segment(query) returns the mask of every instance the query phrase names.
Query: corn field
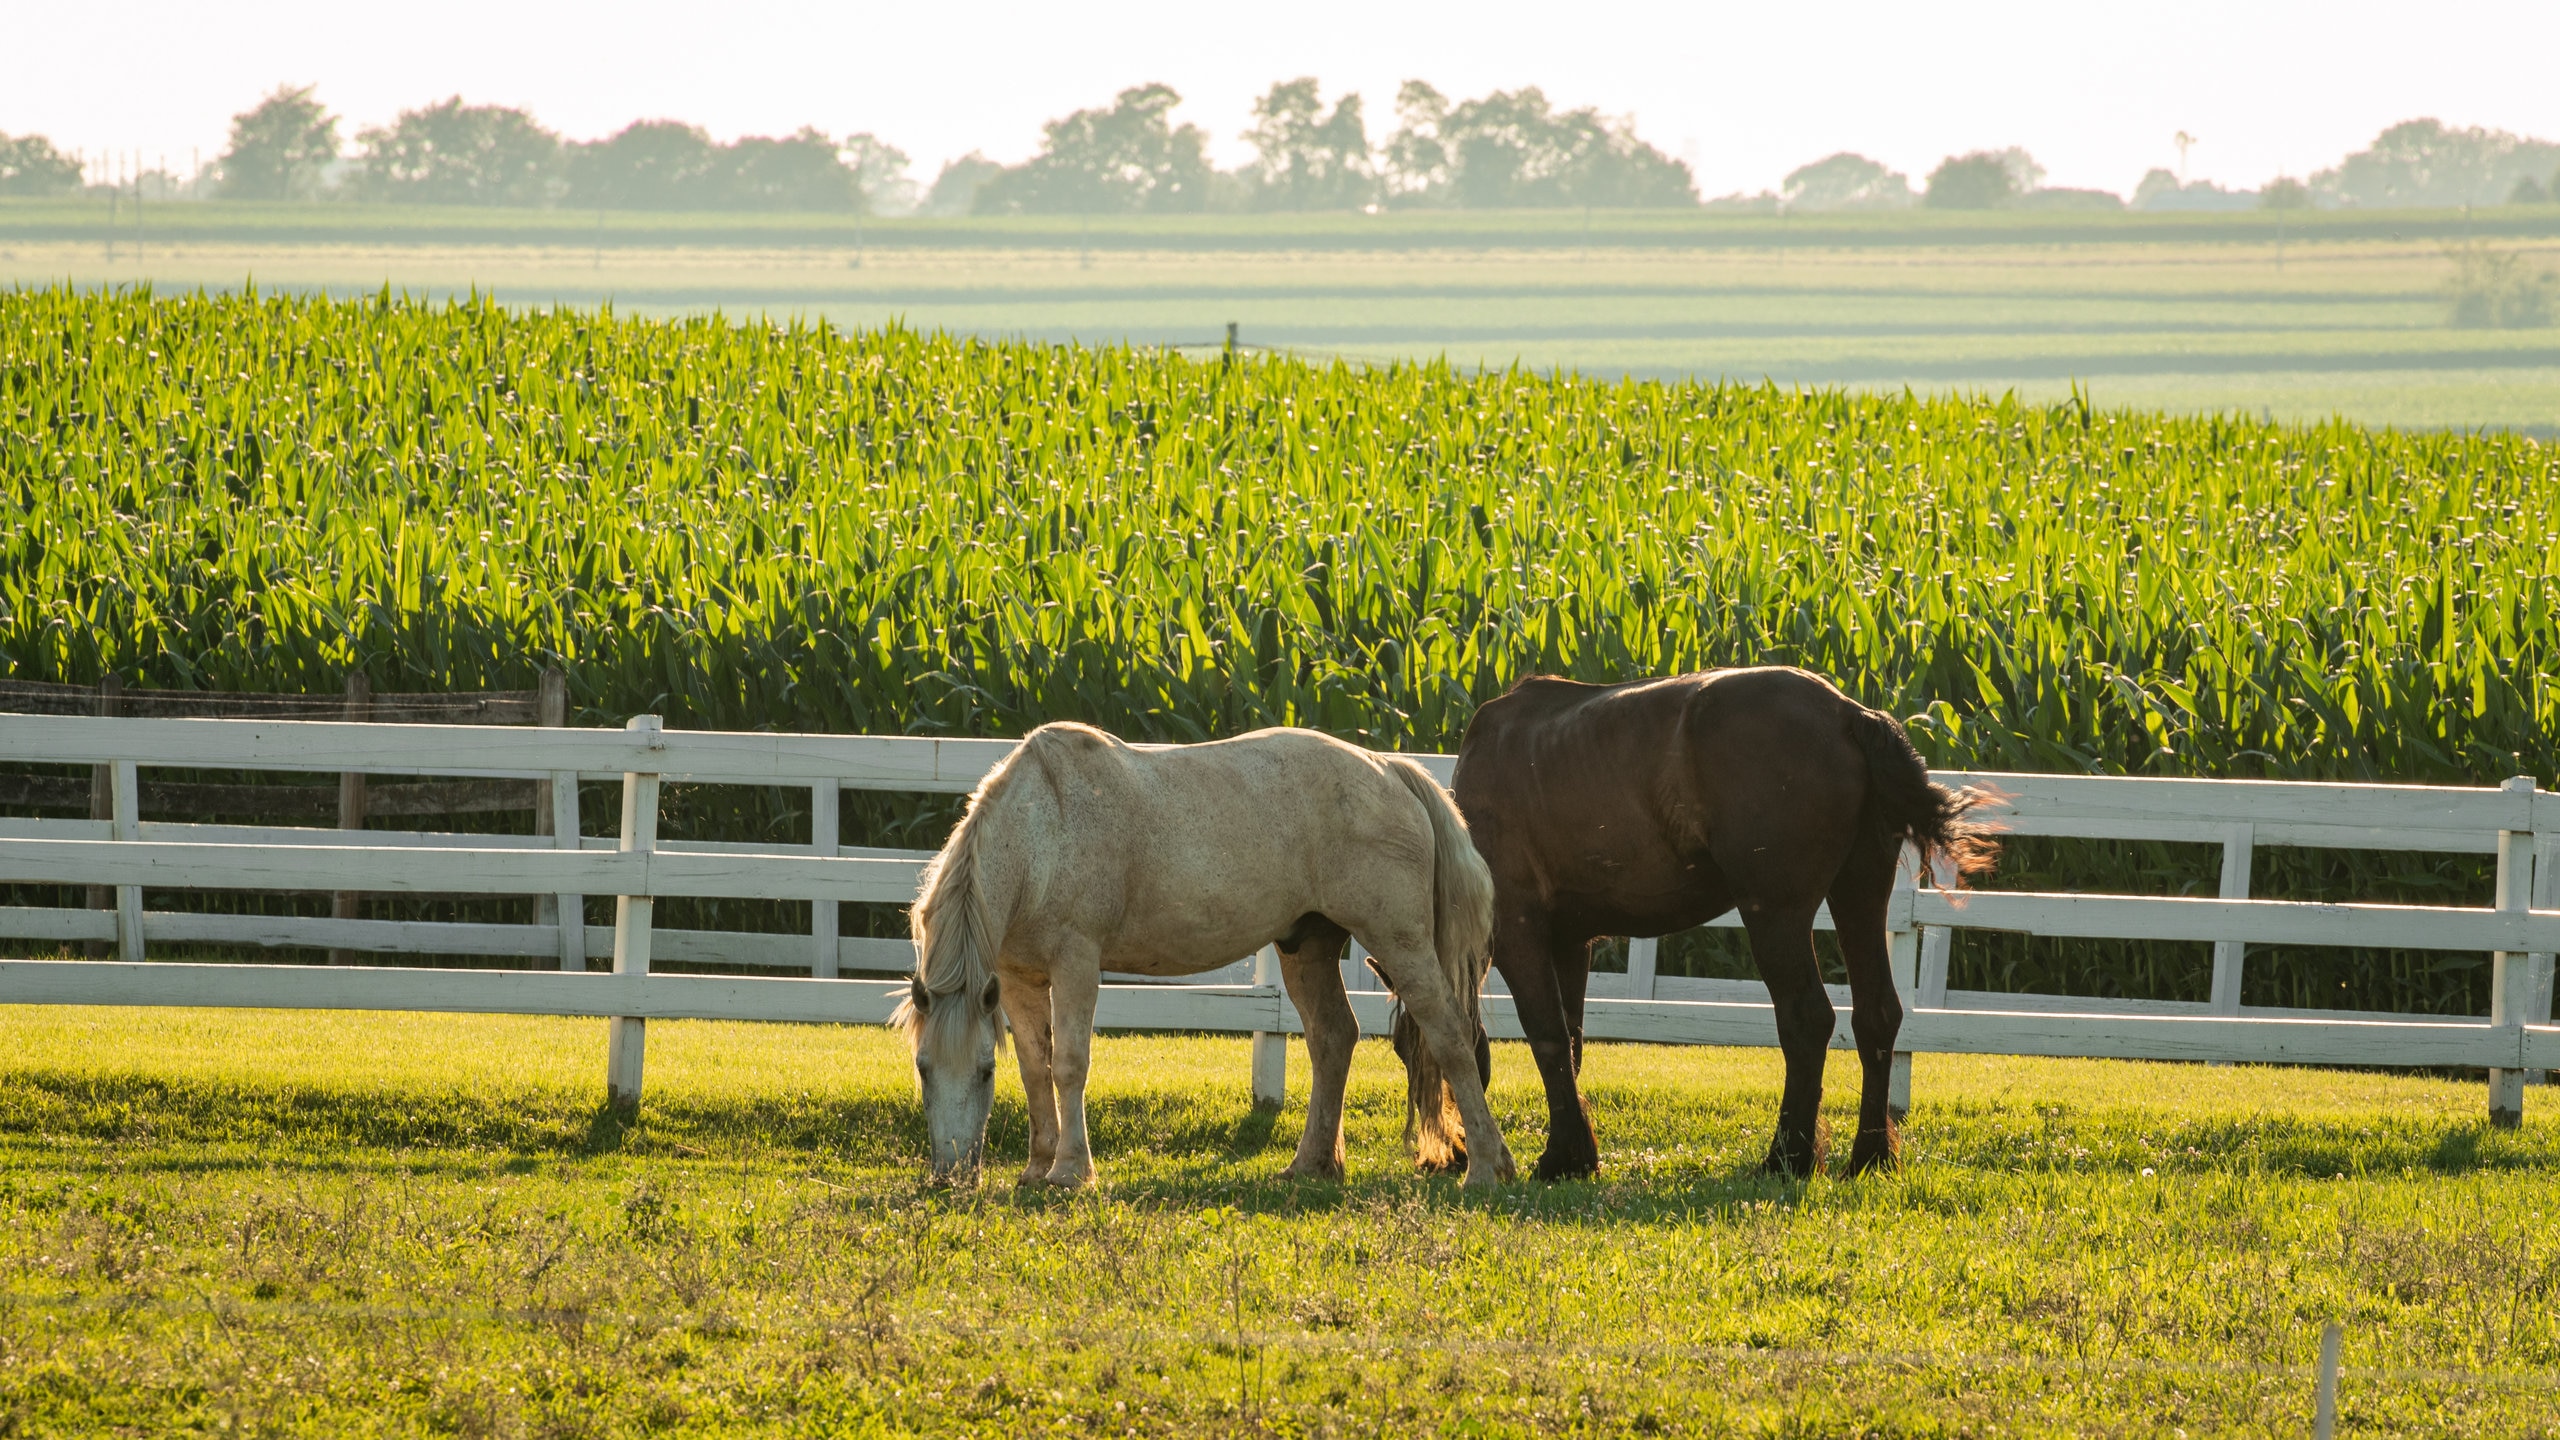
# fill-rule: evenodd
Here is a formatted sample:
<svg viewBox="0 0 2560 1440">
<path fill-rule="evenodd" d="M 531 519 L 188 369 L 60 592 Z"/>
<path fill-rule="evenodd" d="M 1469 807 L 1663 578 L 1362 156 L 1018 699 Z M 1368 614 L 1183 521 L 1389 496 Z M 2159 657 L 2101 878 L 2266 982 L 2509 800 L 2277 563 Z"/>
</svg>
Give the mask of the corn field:
<svg viewBox="0 0 2560 1440">
<path fill-rule="evenodd" d="M 1453 749 L 1474 707 L 1531 672 L 1602 681 L 1732 664 L 1796 663 L 1903 717 L 1933 765 L 2007 769 L 2484 783 L 2560 767 L 2560 448 L 2518 436 L 2407 434 L 2015 403 L 1574 377 L 983 342 L 914 333 L 453 304 L 48 290 L 0 293 L 0 654 L 15 677 L 328 692 L 354 667 L 388 690 L 519 688 L 558 662 L 588 723 L 654 709 L 676 726 L 1012 736 L 1055 717 L 1176 742 L 1297 723 L 1383 747 Z M 2482 894 L 2476 863 L 2272 854 L 2258 893 Z M 1976 947 L 1964 964 L 2023 988 L 2103 981 L 2128 993 L 2185 993 L 2201 955 L 2062 956 L 2026 945 Z M 2210 888 L 2214 858 L 2191 847 L 2021 847 L 2020 874 L 2088 888 Z M 2370 966 L 2249 997 L 2464 1008 L 2481 984 L 2430 960 L 2395 979 Z"/>
</svg>

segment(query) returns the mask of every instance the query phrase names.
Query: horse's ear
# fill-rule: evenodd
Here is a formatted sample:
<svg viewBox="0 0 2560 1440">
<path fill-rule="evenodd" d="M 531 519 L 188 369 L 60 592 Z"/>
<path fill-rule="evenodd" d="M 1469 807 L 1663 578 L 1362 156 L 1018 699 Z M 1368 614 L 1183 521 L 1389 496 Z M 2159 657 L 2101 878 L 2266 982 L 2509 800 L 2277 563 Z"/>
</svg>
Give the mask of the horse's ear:
<svg viewBox="0 0 2560 1440">
<path fill-rule="evenodd" d="M 909 1004 L 919 1013 L 928 1013 L 930 994 L 920 976 L 910 978 Z"/>
<path fill-rule="evenodd" d="M 996 1009 L 1000 1001 L 1000 984 L 996 977 L 991 976 L 987 981 L 980 995 L 981 1009 L 992 1012 Z"/>
</svg>

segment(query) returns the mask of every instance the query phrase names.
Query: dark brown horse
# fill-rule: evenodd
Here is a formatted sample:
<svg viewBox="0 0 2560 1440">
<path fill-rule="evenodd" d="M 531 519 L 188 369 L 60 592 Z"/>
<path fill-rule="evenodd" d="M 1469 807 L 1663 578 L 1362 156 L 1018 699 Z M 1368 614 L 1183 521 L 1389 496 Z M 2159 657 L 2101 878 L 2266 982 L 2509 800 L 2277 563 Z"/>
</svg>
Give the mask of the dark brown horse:
<svg viewBox="0 0 2560 1440">
<path fill-rule="evenodd" d="M 1816 1124 L 1824 1062 L 1836 1019 L 1812 945 L 1812 920 L 1827 898 L 1853 996 L 1852 1029 L 1864 1073 L 1859 1128 L 1848 1169 L 1854 1174 L 1890 1157 L 1898 1141 L 1886 1106 L 1892 1053 L 1903 1012 L 1888 965 L 1887 908 L 1904 842 L 1969 874 L 1989 868 L 1997 848 L 1964 819 L 1978 797 L 1933 784 L 1900 725 L 1805 671 L 1770 666 L 1603 686 L 1534 677 L 1478 710 L 1463 738 L 1453 792 L 1495 880 L 1494 953 L 1544 1081 L 1550 1109 L 1549 1141 L 1536 1172 L 1547 1180 L 1593 1173 L 1598 1145 L 1578 1088 L 1590 941 L 1604 935 L 1657 936 L 1696 926 L 1738 907 L 1773 1005 L 1787 1073 L 1767 1169 L 1803 1176 L 1817 1167 Z"/>
</svg>

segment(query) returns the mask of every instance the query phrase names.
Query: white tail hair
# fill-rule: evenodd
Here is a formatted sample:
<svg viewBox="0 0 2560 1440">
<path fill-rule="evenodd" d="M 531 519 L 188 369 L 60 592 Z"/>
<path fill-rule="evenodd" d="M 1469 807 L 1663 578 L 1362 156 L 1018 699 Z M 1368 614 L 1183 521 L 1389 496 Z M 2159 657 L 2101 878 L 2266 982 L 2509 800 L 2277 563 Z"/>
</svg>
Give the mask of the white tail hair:
<svg viewBox="0 0 2560 1440">
<path fill-rule="evenodd" d="M 1471 1038 L 1480 1025 L 1480 993 L 1488 963 L 1493 919 L 1493 885 L 1489 868 L 1476 850 L 1463 818 L 1449 795 L 1421 765 L 1403 757 L 1381 756 L 1385 764 L 1421 802 L 1429 818 L 1434 848 L 1434 945 L 1442 973 L 1455 995 Z M 1455 1167 L 1464 1142 L 1464 1126 L 1439 1061 L 1415 1027 L 1407 1060 L 1408 1088 L 1407 1138 L 1424 1169 L 1441 1170 Z"/>
</svg>

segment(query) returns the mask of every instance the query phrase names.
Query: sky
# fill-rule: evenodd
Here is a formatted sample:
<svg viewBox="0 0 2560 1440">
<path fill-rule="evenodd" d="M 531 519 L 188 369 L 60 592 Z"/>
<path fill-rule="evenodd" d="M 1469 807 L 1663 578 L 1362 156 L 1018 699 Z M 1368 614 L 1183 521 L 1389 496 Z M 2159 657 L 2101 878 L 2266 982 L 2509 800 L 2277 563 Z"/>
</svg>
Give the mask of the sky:
<svg viewBox="0 0 2560 1440">
<path fill-rule="evenodd" d="M 570 138 L 598 138 L 639 117 L 689 119 L 724 139 L 816 126 L 834 135 L 869 131 L 911 155 L 917 179 L 973 149 L 1010 163 L 1036 151 L 1042 122 L 1151 80 L 1174 85 L 1222 164 L 1241 163 L 1252 101 L 1276 80 L 1305 75 L 1364 96 L 1373 142 L 1385 140 L 1399 83 L 1422 77 L 1453 98 L 1536 84 L 1558 105 L 1632 116 L 1641 136 L 1692 165 L 1705 196 L 1774 189 L 1792 167 L 1849 148 L 1920 178 L 1944 155 L 2022 144 L 2048 169 L 2046 183 L 2128 192 L 2151 166 L 2178 167 L 2177 133 L 2189 133 L 2188 176 L 2245 187 L 2330 166 L 2392 122 L 2417 116 L 2560 138 L 2560 4 L 2552 0 L 2069 3 L 1636 3 L 1632 0 L 1454 5 L 1305 0 L 1283 10 L 1153 1 L 809 4 L 786 0 L 446 1 L 424 8 L 288 1 L 0 0 L 0 26 L 16 53 L 0 88 L 0 134 L 44 133 L 66 150 L 130 153 L 180 174 L 223 149 L 230 117 L 279 84 L 315 84 L 346 135 L 447 96 L 523 107 Z"/>
</svg>

